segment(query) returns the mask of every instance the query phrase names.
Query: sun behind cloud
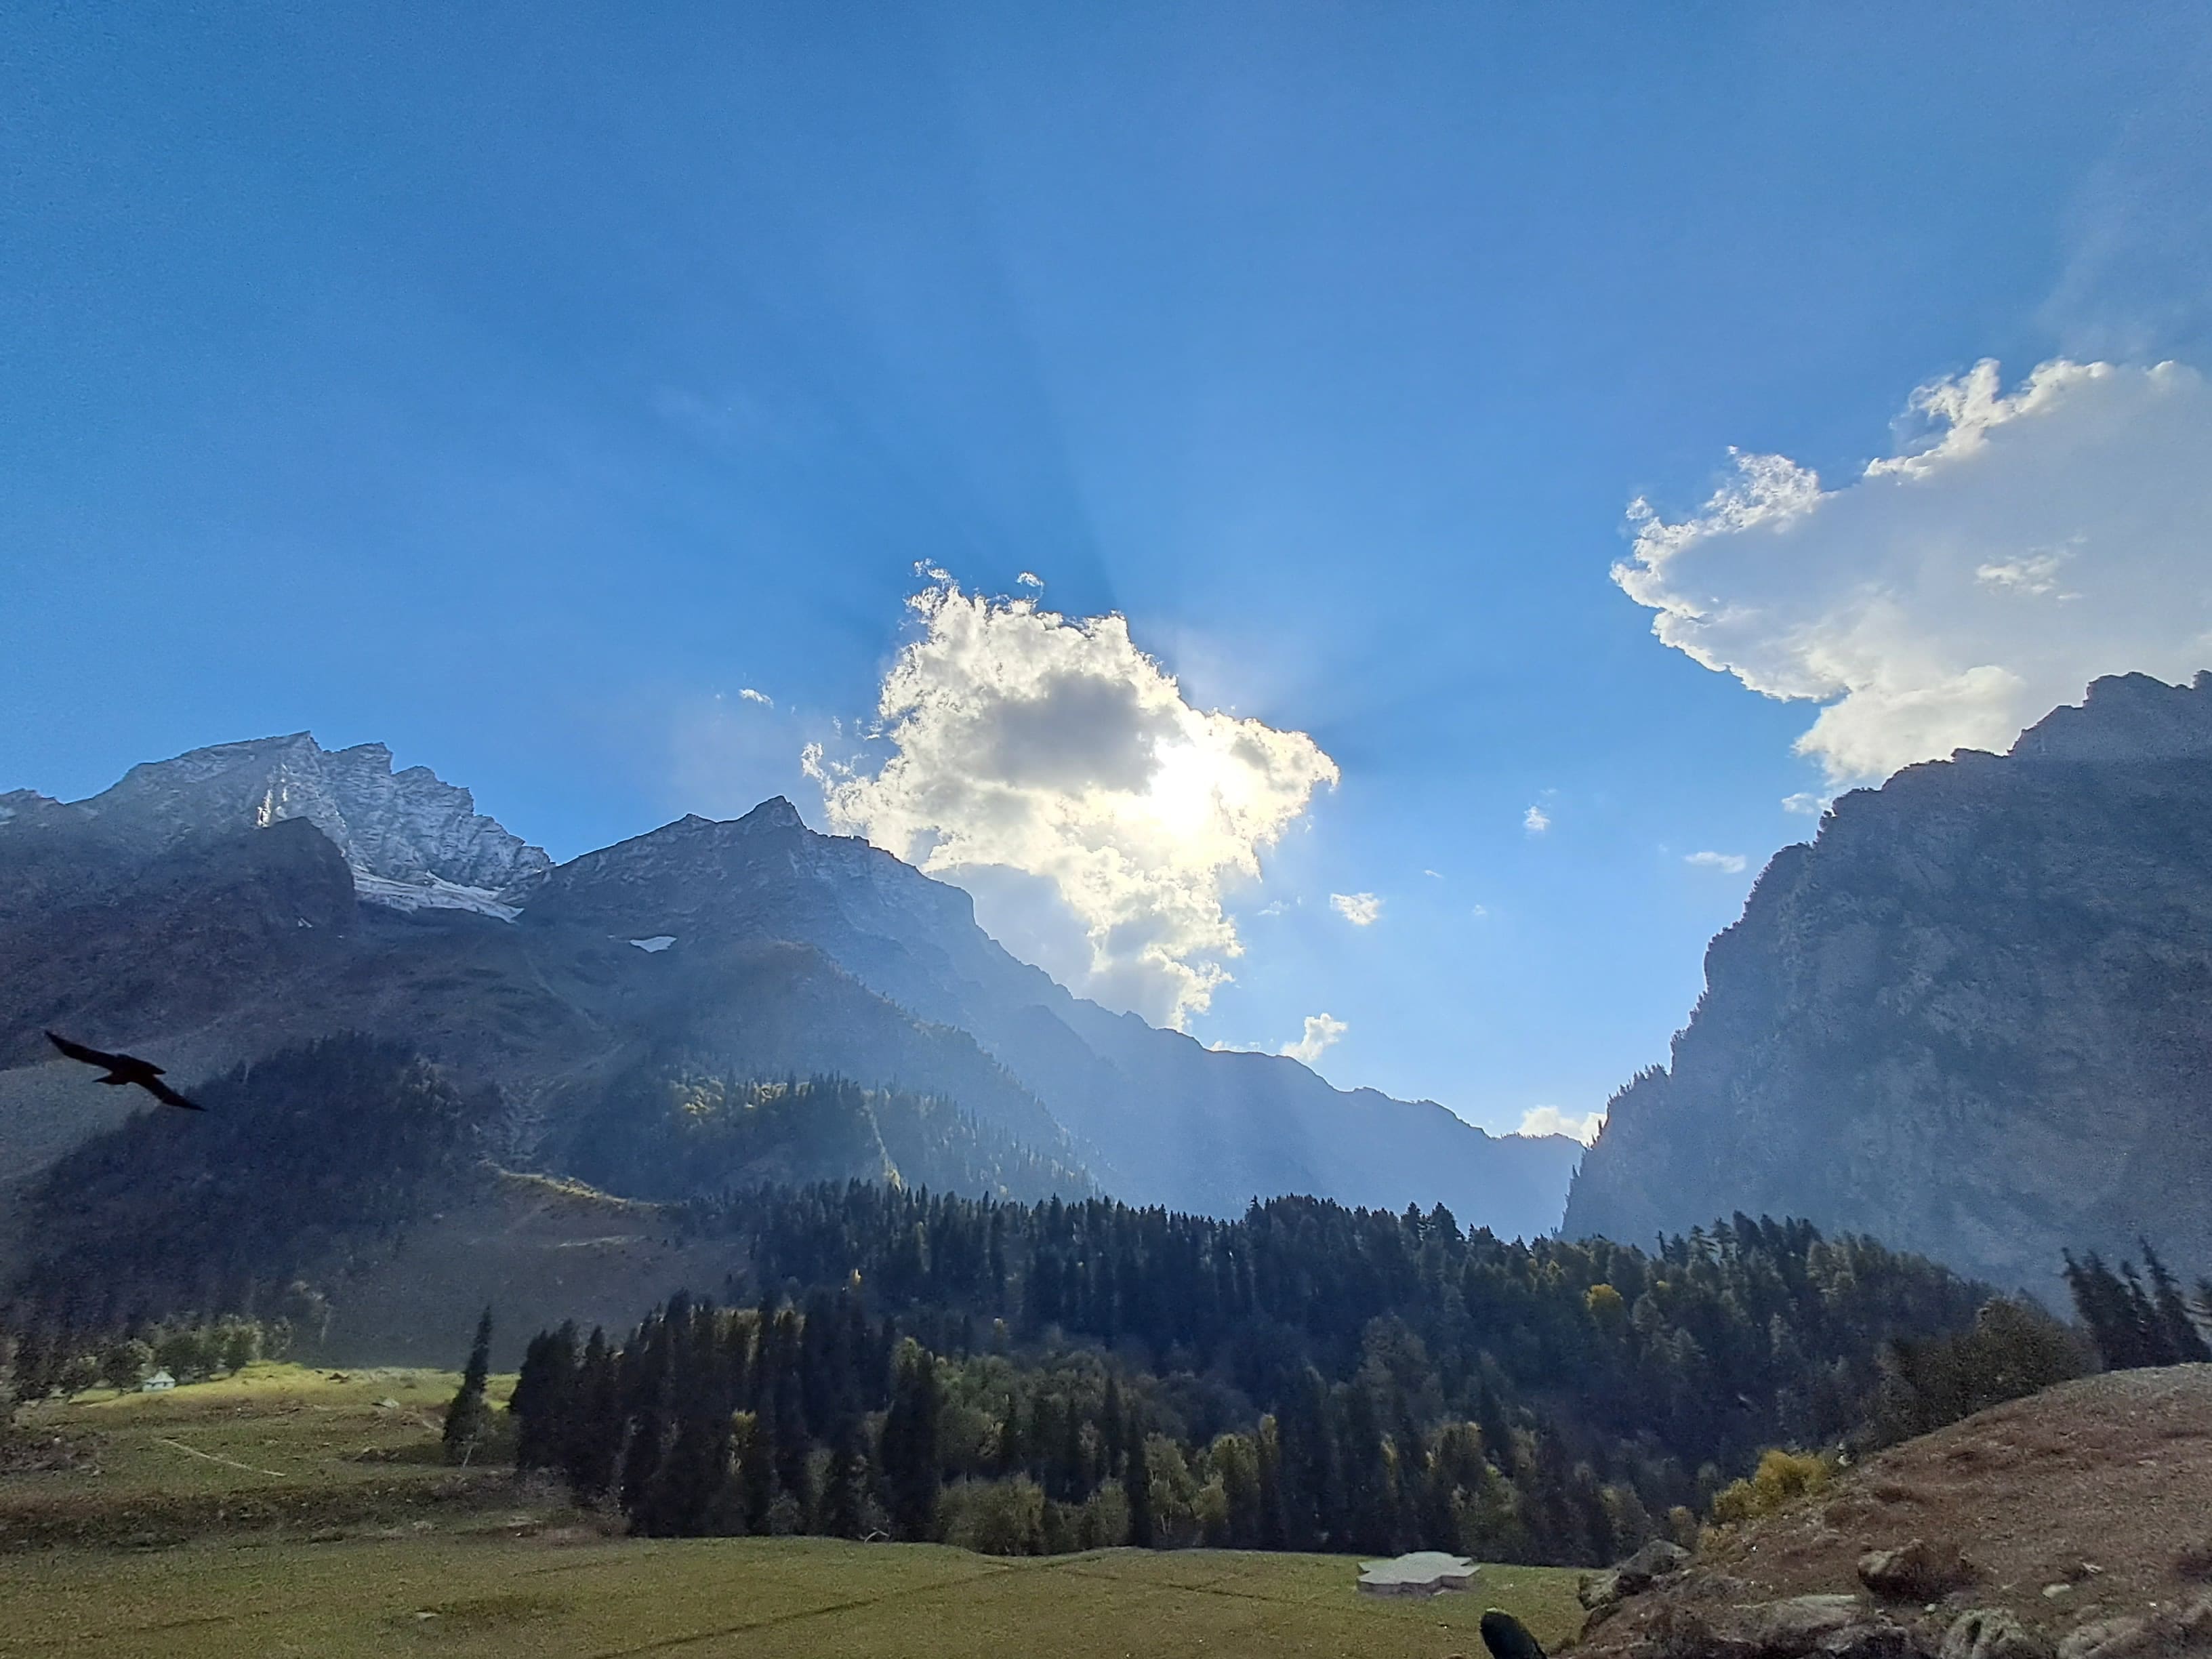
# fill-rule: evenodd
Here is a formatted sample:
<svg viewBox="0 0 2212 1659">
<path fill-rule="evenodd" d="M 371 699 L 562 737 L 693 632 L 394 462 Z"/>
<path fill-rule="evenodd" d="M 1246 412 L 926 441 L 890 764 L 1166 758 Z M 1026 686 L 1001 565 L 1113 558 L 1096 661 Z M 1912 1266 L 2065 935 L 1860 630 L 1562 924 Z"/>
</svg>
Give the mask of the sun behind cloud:
<svg viewBox="0 0 2212 1659">
<path fill-rule="evenodd" d="M 878 699 L 877 739 L 889 755 L 837 760 L 810 744 L 803 763 L 822 787 L 831 826 L 859 835 L 933 873 L 1008 871 L 1047 884 L 1083 932 L 1089 961 L 1082 994 L 1178 1025 L 1205 1009 L 1243 946 L 1222 900 L 1231 886 L 1261 876 L 1261 858 L 1306 811 L 1315 790 L 1337 783 L 1338 767 L 1307 734 L 1190 705 L 1172 674 L 1134 645 L 1121 615 L 1073 618 L 1041 609 L 1034 598 L 995 599 L 966 592 L 941 572 L 909 601 L 921 629 L 886 672 Z"/>
</svg>

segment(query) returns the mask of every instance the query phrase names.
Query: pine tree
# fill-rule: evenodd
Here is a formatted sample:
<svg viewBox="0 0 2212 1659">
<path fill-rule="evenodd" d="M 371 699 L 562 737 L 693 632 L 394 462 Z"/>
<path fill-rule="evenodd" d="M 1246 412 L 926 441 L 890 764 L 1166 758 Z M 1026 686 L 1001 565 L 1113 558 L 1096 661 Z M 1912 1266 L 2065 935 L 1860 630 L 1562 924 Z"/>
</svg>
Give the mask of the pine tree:
<svg viewBox="0 0 2212 1659">
<path fill-rule="evenodd" d="M 460 1386 L 447 1410 L 442 1433 L 444 1462 L 465 1465 L 489 1433 L 491 1420 L 486 1395 L 493 1322 L 492 1310 L 487 1306 L 481 1316 Z"/>
<path fill-rule="evenodd" d="M 2166 1357 L 2165 1364 L 2212 1362 L 2212 1350 L 2191 1316 L 2181 1287 L 2146 1239 L 2141 1246 L 2152 1288 L 2152 1302 Z"/>
<path fill-rule="evenodd" d="M 574 1493 L 585 1504 L 598 1502 L 611 1490 L 621 1449 L 625 1419 L 622 1408 L 618 1359 L 601 1329 L 595 1327 L 578 1363 L 574 1389 L 575 1407 L 563 1435 L 560 1462 Z"/>
<path fill-rule="evenodd" d="M 1118 1379 L 1109 1372 L 1106 1382 L 1100 1420 L 1100 1436 L 1105 1476 L 1119 1475 L 1125 1454 L 1125 1409 Z"/>
<path fill-rule="evenodd" d="M 507 1409 L 517 1424 L 515 1462 L 520 1471 L 555 1467 L 561 1463 L 577 1403 L 578 1360 L 574 1325 L 564 1324 L 557 1332 L 542 1333 L 530 1343 Z"/>
<path fill-rule="evenodd" d="M 933 1536 L 941 1478 L 939 1428 L 941 1404 L 934 1359 L 917 1345 L 908 1341 L 900 1352 L 891 1405 L 884 1424 L 881 1452 L 886 1497 L 895 1531 L 905 1541 L 926 1541 Z"/>
<path fill-rule="evenodd" d="M 860 1421 L 856 1417 L 847 1417 L 836 1434 L 824 1478 L 824 1489 L 821 1498 L 822 1530 L 831 1535 L 858 1540 L 865 1530 L 868 1473 Z"/>
<path fill-rule="evenodd" d="M 1151 1548 L 1155 1542 L 1155 1525 L 1152 1497 L 1149 1455 L 1141 1426 L 1132 1431 L 1123 1480 L 1128 1505 L 1130 1544 L 1139 1548 Z"/>
</svg>

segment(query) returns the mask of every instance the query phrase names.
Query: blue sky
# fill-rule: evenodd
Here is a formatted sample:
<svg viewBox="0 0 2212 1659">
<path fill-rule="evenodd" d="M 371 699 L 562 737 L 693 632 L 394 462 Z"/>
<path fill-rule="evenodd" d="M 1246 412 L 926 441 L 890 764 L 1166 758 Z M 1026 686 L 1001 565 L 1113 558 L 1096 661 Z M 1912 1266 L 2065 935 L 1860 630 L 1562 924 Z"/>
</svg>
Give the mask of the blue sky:
<svg viewBox="0 0 2212 1659">
<path fill-rule="evenodd" d="M 1729 447 L 1789 456 L 1832 484 L 1898 447 L 1893 425 L 1915 387 L 1997 358 L 2008 387 L 2048 359 L 2209 367 L 2212 21 L 2200 6 L 809 5 L 600 7 L 70 9 L 11 21 L 0 108 L 0 787 L 88 794 L 141 758 L 302 727 L 331 745 L 380 738 L 562 858 L 694 810 L 726 816 L 779 792 L 827 822 L 800 745 L 845 754 L 917 622 L 906 605 L 934 566 L 972 595 L 1027 594 L 1073 619 L 1119 613 L 1193 706 L 1308 734 L 1339 773 L 1261 854 L 1266 879 L 1223 890 L 1243 952 L 1189 1028 L 1206 1040 L 1279 1048 L 1324 1011 L 1345 1028 L 1320 1067 L 1509 1127 L 1539 1104 L 1583 1113 L 1664 1050 L 1701 988 L 1701 953 L 1773 850 L 1813 826 L 1780 803 L 1852 780 L 1791 748 L 1820 709 L 1753 642 L 1669 648 L 1611 576 L 1639 496 L 1717 559 L 1733 544 L 1692 517 L 1730 475 Z M 2047 664 L 2051 675 L 2185 662 L 2203 635 L 2148 640 L 2136 625 L 2170 568 L 2112 599 L 2098 653 Z M 1972 566 L 1992 591 L 2044 592 L 2034 525 Z M 1347 923 L 1331 893 L 1377 896 L 1371 925 Z"/>
</svg>

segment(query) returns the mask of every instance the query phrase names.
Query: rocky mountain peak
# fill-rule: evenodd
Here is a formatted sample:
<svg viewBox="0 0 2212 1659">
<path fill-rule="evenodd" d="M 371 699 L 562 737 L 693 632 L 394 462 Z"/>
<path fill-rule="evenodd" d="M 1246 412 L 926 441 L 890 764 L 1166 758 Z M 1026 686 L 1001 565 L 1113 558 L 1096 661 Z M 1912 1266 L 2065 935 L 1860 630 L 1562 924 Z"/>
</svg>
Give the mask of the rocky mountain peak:
<svg viewBox="0 0 2212 1659">
<path fill-rule="evenodd" d="M 360 896 L 400 908 L 460 908 L 511 918 L 517 904 L 551 867 L 549 857 L 477 811 L 469 790 L 445 783 L 424 766 L 394 772 L 390 749 L 375 742 L 335 751 L 324 750 L 310 733 L 301 732 L 197 749 L 172 759 L 135 766 L 113 788 L 74 805 L 75 811 L 155 850 L 190 835 L 306 819 L 337 847 L 352 871 Z"/>
<path fill-rule="evenodd" d="M 797 809 L 787 798 L 778 795 L 761 803 L 737 822 L 759 829 L 802 829 L 805 827 Z"/>
<path fill-rule="evenodd" d="M 2109 677 L 2093 682 L 2081 706 L 2061 706 L 2021 734 L 2010 752 L 2014 758 L 2065 763 L 2140 763 L 2212 759 L 2212 672 L 2199 672 L 2189 686 L 2170 684 L 2142 673 Z"/>
<path fill-rule="evenodd" d="M 1706 959 L 1706 989 L 1662 1066 L 1643 1073 L 1615 1097 L 1602 1133 L 1583 1161 L 1567 1206 L 1567 1231 L 1632 1239 L 1680 1231 L 1732 1211 L 1795 1216 L 1925 1253 L 2001 1285 L 2056 1295 L 2062 1251 L 2124 1253 L 2142 1237 L 2186 1261 L 2212 1251 L 2204 1192 L 2212 1177 L 2212 1100 L 2203 1083 L 2212 1058 L 2212 676 L 2179 686 L 2131 674 L 2105 679 L 2026 732 L 2006 757 L 1967 750 L 1839 799 L 1813 843 L 1778 853 Z"/>
<path fill-rule="evenodd" d="M 822 835 L 806 826 L 791 801 L 777 796 L 731 821 L 689 815 L 645 835 L 581 856 L 554 872 L 532 904 L 540 920 L 584 920 L 615 936 L 684 936 L 688 930 L 764 929 L 787 937 L 811 939 L 834 917 L 839 932 L 872 936 L 917 933 L 938 941 L 975 934 L 972 902 L 963 890 L 933 879 L 859 838 Z"/>
</svg>

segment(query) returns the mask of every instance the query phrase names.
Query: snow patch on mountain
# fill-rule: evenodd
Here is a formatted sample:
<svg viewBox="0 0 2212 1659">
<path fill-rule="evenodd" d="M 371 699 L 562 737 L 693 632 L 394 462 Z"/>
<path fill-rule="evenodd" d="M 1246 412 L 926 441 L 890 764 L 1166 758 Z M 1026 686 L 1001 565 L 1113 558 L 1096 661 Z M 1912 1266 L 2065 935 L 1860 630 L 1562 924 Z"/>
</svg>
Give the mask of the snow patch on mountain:
<svg viewBox="0 0 2212 1659">
<path fill-rule="evenodd" d="M 331 752 L 305 732 L 200 749 L 169 760 L 136 766 L 113 788 L 76 805 L 76 809 L 137 840 L 161 846 L 191 834 L 306 819 L 337 846 L 350 866 L 360 898 L 403 909 L 454 908 L 513 920 L 523 899 L 552 866 L 549 856 L 477 811 L 471 794 L 419 766 L 394 772 L 390 749 L 375 742 Z"/>
</svg>

